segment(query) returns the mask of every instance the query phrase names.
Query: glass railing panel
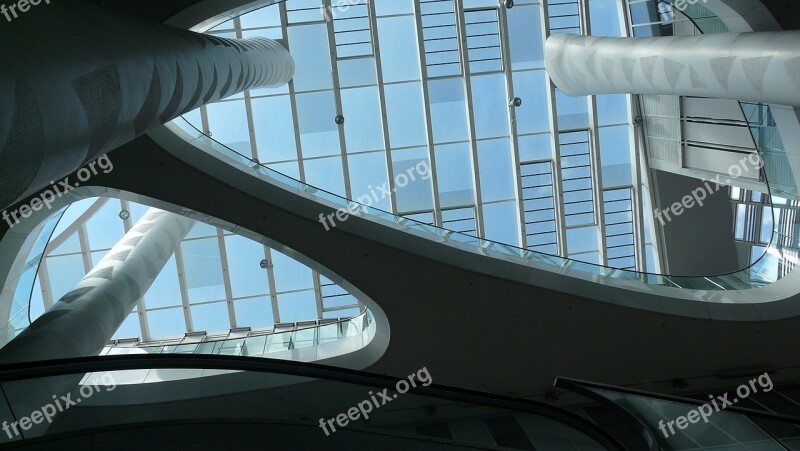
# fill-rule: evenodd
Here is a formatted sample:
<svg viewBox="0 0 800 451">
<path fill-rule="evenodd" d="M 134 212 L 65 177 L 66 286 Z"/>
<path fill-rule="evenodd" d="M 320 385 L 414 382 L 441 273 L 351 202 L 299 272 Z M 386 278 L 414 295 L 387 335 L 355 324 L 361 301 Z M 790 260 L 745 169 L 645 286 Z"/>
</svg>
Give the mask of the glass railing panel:
<svg viewBox="0 0 800 451">
<path fill-rule="evenodd" d="M 796 450 L 800 449 L 800 425 L 790 423 L 766 418 L 753 417 L 752 420 L 760 427 L 785 446 L 788 450 Z"/>
<path fill-rule="evenodd" d="M 321 326 L 318 329 L 318 340 L 319 344 L 323 344 L 333 342 L 339 340 L 339 332 L 340 328 L 338 323 L 334 323 Z"/>
<path fill-rule="evenodd" d="M 215 354 L 222 355 L 242 355 L 242 349 L 245 343 L 245 339 L 241 338 L 242 339 L 225 340 L 219 341 L 220 345 L 215 349 Z"/>
<path fill-rule="evenodd" d="M 726 290 L 743 290 L 753 288 L 752 285 L 738 276 L 738 272 L 734 274 L 723 275 L 710 277 L 709 278 L 712 282 Z"/>
<path fill-rule="evenodd" d="M 298 349 L 315 346 L 316 344 L 316 328 L 311 328 L 309 329 L 298 330 L 294 332 L 293 341 L 293 349 Z"/>
<path fill-rule="evenodd" d="M 180 354 L 192 354 L 196 353 L 199 343 L 190 343 L 186 344 L 177 345 L 172 352 Z"/>
<path fill-rule="evenodd" d="M 494 249 L 504 254 L 516 256 L 522 258 L 526 258 L 524 257 L 531 252 L 524 249 L 506 244 L 502 243 L 494 243 Z"/>
<path fill-rule="evenodd" d="M 179 343 L 187 338 L 169 340 L 180 344 L 141 344 L 130 346 L 122 345 L 105 347 L 102 355 L 117 355 L 125 353 L 140 354 L 188 354 L 229 355 L 259 357 L 267 353 L 298 349 L 341 340 L 345 340 L 349 337 L 358 336 L 369 328 L 374 328 L 374 320 L 370 310 L 365 310 L 360 314 L 352 318 L 319 325 L 313 325 L 280 332 L 269 331 L 251 332 L 234 336 L 205 337 L 203 342 Z M 326 357 L 339 355 L 335 353 Z M 343 353 L 349 350 L 343 348 Z"/>
<path fill-rule="evenodd" d="M 242 355 L 245 356 L 257 357 L 264 354 L 267 341 L 267 335 L 263 335 L 259 336 L 249 337 L 245 339 L 245 343 Z"/>
<path fill-rule="evenodd" d="M 384 220 L 390 222 L 399 223 L 401 218 L 388 212 L 375 208 L 353 202 L 347 202 L 353 212 L 354 211 L 357 216 L 362 217 L 370 217 Z"/>
<path fill-rule="evenodd" d="M 221 342 L 203 342 L 199 343 L 196 349 L 195 354 L 204 354 L 209 355 L 214 354 L 216 350 L 221 346 Z"/>
<path fill-rule="evenodd" d="M 289 331 L 291 332 L 287 332 L 269 335 L 267 341 L 265 354 L 276 352 L 286 351 L 291 349 L 292 340 L 291 342 L 293 332 Z"/>
<path fill-rule="evenodd" d="M 684 276 L 670 276 L 670 280 L 682 288 L 698 290 L 719 290 L 724 289 L 719 285 L 714 283 L 713 281 L 706 277 Z"/>
<path fill-rule="evenodd" d="M 782 259 L 779 252 L 774 248 L 768 248 L 767 252 L 756 262 L 748 269 L 751 280 L 760 283 L 769 284 L 781 278 L 780 271 L 782 267 Z"/>
<path fill-rule="evenodd" d="M 402 224 L 405 229 L 411 230 L 415 230 L 427 233 L 436 234 L 436 227 L 423 223 L 411 220 L 408 220 Z"/>
<path fill-rule="evenodd" d="M 548 264 L 556 266 L 562 266 L 566 260 L 561 257 L 553 255 L 539 253 L 528 251 L 526 258 L 532 261 Z"/>
<path fill-rule="evenodd" d="M 347 327 L 345 331 L 344 336 L 348 337 L 357 336 L 363 332 L 364 328 L 363 321 L 359 320 L 351 320 L 342 324 L 347 324 Z"/>
<path fill-rule="evenodd" d="M 648 428 L 663 450 L 724 449 L 757 449 L 766 451 L 781 450 L 784 448 L 748 417 L 742 414 L 728 411 L 715 412 L 700 421 L 690 423 L 682 429 L 675 427 L 671 428 L 675 433 L 661 431 L 661 425 L 680 417 L 685 417 L 689 411 L 696 410 L 698 406 L 694 405 L 606 390 L 590 387 L 589 389 L 619 406 L 638 419 Z"/>
</svg>

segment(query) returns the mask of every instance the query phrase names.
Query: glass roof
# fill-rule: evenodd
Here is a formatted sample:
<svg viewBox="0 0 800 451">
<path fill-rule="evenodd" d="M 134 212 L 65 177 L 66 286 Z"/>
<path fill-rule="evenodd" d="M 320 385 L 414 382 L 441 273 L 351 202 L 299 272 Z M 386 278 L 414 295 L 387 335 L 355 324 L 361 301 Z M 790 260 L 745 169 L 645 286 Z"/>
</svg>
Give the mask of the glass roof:
<svg viewBox="0 0 800 451">
<path fill-rule="evenodd" d="M 277 251 L 252 240 L 198 221 L 189 232 L 149 289 L 115 334 L 113 339 L 140 338 L 143 342 L 182 336 L 187 332 L 203 331 L 210 334 L 226 332 L 233 328 L 249 327 L 254 330 L 267 330 L 279 323 L 290 323 L 357 316 L 364 308 L 352 295 L 316 271 Z M 44 252 L 44 262 L 40 265 L 31 295 L 30 316 L 32 321 L 70 290 L 113 247 L 147 210 L 147 206 L 113 198 L 90 198 L 78 202 L 69 207 L 56 227 Z"/>
<path fill-rule="evenodd" d="M 516 0 L 511 9 L 496 0 L 347 0 L 287 0 L 226 21 L 208 32 L 225 38 L 267 37 L 284 41 L 296 61 L 296 74 L 290 85 L 275 89 L 254 89 L 188 113 L 185 118 L 218 141 L 282 173 L 350 199 L 371 196 L 376 207 L 426 223 L 533 250 L 613 267 L 660 272 L 652 216 L 640 213 L 651 210 L 645 159 L 636 156 L 632 129 L 630 97 L 625 95 L 568 97 L 555 88 L 544 71 L 543 42 L 550 31 L 625 36 L 625 17 L 616 0 L 557 0 L 544 5 L 535 0 Z M 405 184 L 402 175 L 423 166 L 431 173 Z"/>
</svg>

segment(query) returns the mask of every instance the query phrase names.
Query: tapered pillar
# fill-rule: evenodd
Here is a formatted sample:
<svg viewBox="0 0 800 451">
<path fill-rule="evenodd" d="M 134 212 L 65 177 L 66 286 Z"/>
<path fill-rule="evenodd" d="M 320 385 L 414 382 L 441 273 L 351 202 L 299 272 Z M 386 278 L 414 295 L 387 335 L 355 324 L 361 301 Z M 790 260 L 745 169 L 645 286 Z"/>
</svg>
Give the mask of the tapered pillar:
<svg viewBox="0 0 800 451">
<path fill-rule="evenodd" d="M 547 40 L 545 47 L 546 70 L 560 90 L 572 96 L 599 94 L 622 93 L 694 96 L 800 106 L 800 31 L 781 31 L 750 33 L 721 33 L 693 36 L 642 38 L 615 38 L 554 34 Z"/>
<path fill-rule="evenodd" d="M 66 294 L 24 331 L 0 350 L 0 363 L 7 363 L 98 355 L 136 305 L 138 299 L 143 296 L 196 221 L 151 207 L 137 223 L 76 286 L 73 290 Z"/>
<path fill-rule="evenodd" d="M 0 10 L 0 173 L 0 210 L 62 178 L 86 163 L 157 126 L 200 106 L 254 87 L 284 85 L 294 76 L 294 61 L 280 42 L 262 38 L 233 40 L 200 34 L 134 18 L 87 0 L 40 0 L 35 6 L 26 0 L 27 10 Z"/>
</svg>

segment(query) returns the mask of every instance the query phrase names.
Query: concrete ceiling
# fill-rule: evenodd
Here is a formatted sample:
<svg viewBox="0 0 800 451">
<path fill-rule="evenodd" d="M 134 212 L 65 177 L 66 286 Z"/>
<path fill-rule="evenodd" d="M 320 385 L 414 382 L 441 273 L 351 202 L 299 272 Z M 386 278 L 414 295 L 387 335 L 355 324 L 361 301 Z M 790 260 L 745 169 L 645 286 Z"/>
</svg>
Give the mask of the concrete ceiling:
<svg viewBox="0 0 800 451">
<path fill-rule="evenodd" d="M 118 168 L 108 177 L 98 177 L 94 182 L 158 198 L 214 215 L 304 251 L 363 290 L 384 308 L 392 326 L 392 341 L 386 355 L 369 370 L 400 376 L 427 365 L 437 383 L 519 395 L 541 395 L 550 387 L 554 374 L 622 385 L 639 384 L 646 380 L 663 392 L 675 392 L 669 380 L 680 377 L 714 386 L 720 384 L 714 375 L 733 368 L 770 366 L 784 369 L 779 379 L 797 380 L 800 357 L 788 341 L 800 326 L 800 318 L 769 323 L 713 321 L 677 317 L 601 303 L 484 275 L 416 257 L 408 253 L 334 229 L 323 237 L 306 233 L 319 228 L 319 224 L 301 218 L 195 170 L 165 152 L 146 136 L 112 153 Z M 161 22 L 200 0 L 139 1 L 135 0 L 100 0 L 100 4 L 122 9 Z M 799 5 L 787 0 L 763 0 L 786 28 L 797 28 Z M 333 245 L 338 252 L 318 252 Z"/>
<path fill-rule="evenodd" d="M 203 1 L 204 0 L 151 0 L 147 1 L 137 0 L 93 0 L 98 4 L 130 13 L 142 18 L 159 22 L 164 22 L 171 17 L 183 10 Z"/>
<path fill-rule="evenodd" d="M 776 19 L 783 29 L 792 30 L 800 29 L 800 2 L 793 0 L 761 0 L 761 1 Z"/>
<path fill-rule="evenodd" d="M 437 383 L 520 396 L 543 396 L 552 386 L 552 378 L 557 375 L 620 385 L 638 385 L 662 392 L 677 392 L 670 382 L 676 378 L 690 379 L 690 390 L 728 386 L 731 381 L 719 380 L 718 375 L 731 369 L 779 368 L 775 383 L 800 379 L 800 356 L 788 342 L 800 326 L 800 317 L 776 321 L 727 321 L 682 317 L 605 303 L 536 286 L 534 281 L 542 277 L 555 278 L 512 263 L 495 263 L 484 257 L 467 258 L 455 266 L 419 256 L 419 248 L 436 244 L 356 217 L 327 232 L 315 219 L 321 205 L 249 177 L 242 177 L 240 170 L 217 162 L 213 173 L 205 173 L 170 155 L 147 136 L 111 152 L 115 172 L 94 177 L 91 182 L 183 206 L 238 225 L 291 248 L 355 285 L 383 309 L 391 325 L 391 339 L 386 354 L 368 370 L 401 377 L 426 365 Z M 487 266 L 510 265 L 504 273 L 531 271 L 528 283 L 513 282 L 507 278 L 488 275 Z M 386 238 L 381 241 L 361 237 L 361 230 L 378 228 Z M 655 301 L 646 293 L 640 293 L 642 306 Z M 303 208 L 315 212 L 300 217 L 292 211 Z M 192 161 L 201 161 L 204 155 L 198 151 Z M 397 245 L 397 233 L 402 234 L 403 245 Z M 448 248 L 441 245 L 436 251 L 447 254 Z M 572 278 L 572 285 L 583 283 Z"/>
</svg>

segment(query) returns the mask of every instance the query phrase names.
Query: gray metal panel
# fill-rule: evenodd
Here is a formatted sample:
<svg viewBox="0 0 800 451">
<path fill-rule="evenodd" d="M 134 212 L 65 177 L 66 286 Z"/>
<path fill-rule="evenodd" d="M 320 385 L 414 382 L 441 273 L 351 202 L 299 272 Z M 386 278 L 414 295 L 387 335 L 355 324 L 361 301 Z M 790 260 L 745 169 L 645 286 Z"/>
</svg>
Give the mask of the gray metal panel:
<svg viewBox="0 0 800 451">
<path fill-rule="evenodd" d="M 704 170 L 724 174 L 728 174 L 731 168 L 738 167 L 741 171 L 741 178 L 759 180 L 759 170 L 747 160 L 747 154 L 686 145 L 685 164 L 688 168 Z M 739 161 L 744 157 L 744 162 Z M 721 180 L 725 182 L 725 177 Z"/>
<path fill-rule="evenodd" d="M 702 123 L 689 121 L 684 121 L 683 125 L 684 131 L 684 141 L 698 143 L 707 143 L 716 146 L 737 148 L 751 150 L 753 147 L 753 139 L 750 131 L 748 127 L 735 125 Z"/>
<path fill-rule="evenodd" d="M 685 97 L 683 101 L 684 115 L 688 117 L 706 118 L 714 120 L 721 120 L 742 121 L 742 111 L 738 101 L 733 100 L 689 97 Z"/>
</svg>

